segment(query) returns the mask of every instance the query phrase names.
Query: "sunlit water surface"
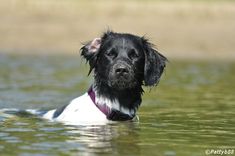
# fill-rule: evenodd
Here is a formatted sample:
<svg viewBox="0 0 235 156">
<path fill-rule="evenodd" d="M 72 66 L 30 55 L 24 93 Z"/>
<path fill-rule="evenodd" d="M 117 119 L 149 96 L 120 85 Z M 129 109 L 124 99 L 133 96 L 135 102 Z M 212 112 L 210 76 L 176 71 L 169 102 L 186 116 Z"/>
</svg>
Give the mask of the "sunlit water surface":
<svg viewBox="0 0 235 156">
<path fill-rule="evenodd" d="M 181 61 L 168 63 L 167 68 L 158 87 L 154 88 L 145 88 L 145 92 L 142 105 L 139 110 L 138 114 L 140 118 L 140 122 L 120 122 L 106 125 L 80 126 L 64 125 L 60 123 L 51 122 L 32 116 L 25 114 L 18 114 L 13 110 L 6 113 L 2 111 L 4 108 L 25 109 L 47 109 L 56 108 L 68 103 L 72 99 L 86 92 L 92 81 L 92 76 L 87 77 L 88 65 L 85 65 L 85 60 L 81 60 L 78 56 L 26 56 L 0 55 L 0 149 L 0 155 L 39 156 L 78 155 L 118 155 L 122 156 L 126 155 L 131 156 L 141 155 L 172 156 L 197 156 L 206 155 L 206 149 L 235 149 L 235 63 L 227 62 L 185 62 Z"/>
</svg>

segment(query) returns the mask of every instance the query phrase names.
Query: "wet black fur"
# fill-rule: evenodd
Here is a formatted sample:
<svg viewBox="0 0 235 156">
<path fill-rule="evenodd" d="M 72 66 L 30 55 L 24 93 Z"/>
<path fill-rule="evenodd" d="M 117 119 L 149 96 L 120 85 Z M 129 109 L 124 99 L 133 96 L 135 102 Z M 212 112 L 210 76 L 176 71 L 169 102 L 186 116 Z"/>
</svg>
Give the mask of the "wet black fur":
<svg viewBox="0 0 235 156">
<path fill-rule="evenodd" d="M 110 99 L 117 99 L 121 105 L 127 108 L 136 110 L 141 103 L 141 96 L 143 92 L 142 85 L 149 86 L 156 86 L 159 82 L 161 76 L 164 70 L 167 59 L 161 54 L 153 48 L 153 44 L 150 43 L 146 38 L 124 33 L 116 33 L 109 31 L 102 35 L 101 40 L 101 45 L 98 51 L 94 53 L 90 52 L 87 46 L 92 43 L 89 42 L 81 48 L 81 55 L 88 61 L 90 65 L 90 69 L 89 74 L 94 69 L 94 75 L 95 83 L 94 83 L 99 95 L 101 95 Z M 117 80 L 116 81 L 115 77 L 111 79 L 110 73 L 114 67 L 116 62 L 117 63 L 121 61 L 127 64 L 130 68 L 132 80 L 125 82 L 125 79 Z M 119 89 L 119 85 L 122 86 Z M 127 88 L 123 88 L 124 85 Z"/>
</svg>

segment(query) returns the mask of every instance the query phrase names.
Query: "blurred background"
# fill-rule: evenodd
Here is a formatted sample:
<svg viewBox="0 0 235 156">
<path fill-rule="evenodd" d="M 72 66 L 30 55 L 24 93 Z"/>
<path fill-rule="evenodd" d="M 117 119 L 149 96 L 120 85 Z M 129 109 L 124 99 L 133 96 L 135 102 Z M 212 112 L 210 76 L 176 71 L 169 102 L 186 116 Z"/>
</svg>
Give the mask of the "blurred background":
<svg viewBox="0 0 235 156">
<path fill-rule="evenodd" d="M 126 32 L 136 34 L 141 36 L 146 35 L 153 43 L 157 45 L 158 50 L 171 59 L 192 59 L 231 60 L 235 60 L 235 5 L 234 0 L 169 0 L 165 1 L 161 0 L 131 0 L 127 1 L 109 0 L 47 0 L 8 0 L 10 1 L 0 0 L 0 53 L 27 54 L 56 54 L 77 55 L 81 46 L 81 43 L 92 39 L 100 35 L 108 29 L 119 32 Z"/>
</svg>

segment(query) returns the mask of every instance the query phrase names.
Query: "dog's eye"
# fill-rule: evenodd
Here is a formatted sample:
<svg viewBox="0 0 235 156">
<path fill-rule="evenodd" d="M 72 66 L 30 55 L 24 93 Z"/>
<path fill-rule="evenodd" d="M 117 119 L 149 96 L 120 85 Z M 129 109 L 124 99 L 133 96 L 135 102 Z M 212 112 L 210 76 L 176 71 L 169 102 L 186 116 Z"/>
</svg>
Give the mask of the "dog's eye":
<svg viewBox="0 0 235 156">
<path fill-rule="evenodd" d="M 129 58 L 133 59 L 138 57 L 138 56 L 137 52 L 133 49 L 131 50 L 130 50 L 128 54 Z"/>
<path fill-rule="evenodd" d="M 117 54 L 115 50 L 113 49 L 111 50 L 106 52 L 106 55 L 110 57 L 116 57 Z"/>
</svg>

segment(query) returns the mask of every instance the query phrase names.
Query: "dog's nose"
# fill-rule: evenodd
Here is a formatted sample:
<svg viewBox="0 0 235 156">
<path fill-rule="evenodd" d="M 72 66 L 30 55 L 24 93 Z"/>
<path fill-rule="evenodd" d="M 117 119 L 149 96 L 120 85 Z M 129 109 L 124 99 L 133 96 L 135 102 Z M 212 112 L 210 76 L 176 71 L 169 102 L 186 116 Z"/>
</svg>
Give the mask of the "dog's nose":
<svg viewBox="0 0 235 156">
<path fill-rule="evenodd" d="M 128 68 L 122 65 L 118 66 L 115 70 L 115 73 L 118 75 L 127 75 L 129 72 Z"/>
</svg>

